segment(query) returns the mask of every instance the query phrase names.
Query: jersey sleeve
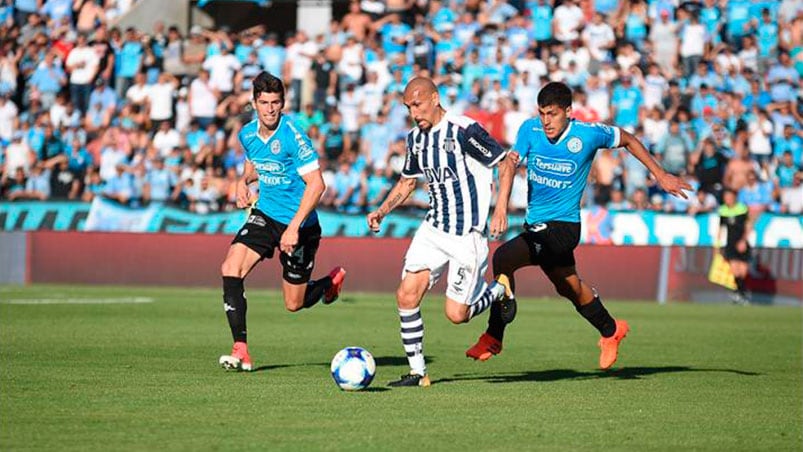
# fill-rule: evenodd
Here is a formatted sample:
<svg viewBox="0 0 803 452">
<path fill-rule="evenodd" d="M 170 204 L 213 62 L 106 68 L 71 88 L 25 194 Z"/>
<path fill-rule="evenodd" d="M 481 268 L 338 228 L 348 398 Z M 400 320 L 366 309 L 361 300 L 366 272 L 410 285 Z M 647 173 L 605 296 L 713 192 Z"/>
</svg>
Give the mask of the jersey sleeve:
<svg viewBox="0 0 803 452">
<path fill-rule="evenodd" d="M 492 138 L 484 128 L 474 121 L 464 129 L 458 136 L 461 142 L 460 144 L 463 151 L 487 167 L 495 166 L 498 162 L 504 158 L 507 152 L 496 140 Z"/>
<path fill-rule="evenodd" d="M 595 134 L 597 141 L 597 148 L 616 148 L 621 146 L 621 129 L 616 126 L 610 126 L 606 124 L 598 123 L 594 123 Z"/>
<path fill-rule="evenodd" d="M 417 156 L 414 152 L 413 147 L 413 134 L 412 132 L 408 134 L 406 142 L 406 153 L 404 166 L 401 175 L 407 178 L 415 178 L 421 176 L 423 173 L 418 162 Z"/>
<path fill-rule="evenodd" d="M 527 155 L 530 149 L 529 137 L 530 133 L 529 132 L 533 127 L 533 122 L 527 119 L 520 127 L 517 133 L 516 139 L 513 145 L 512 150 L 518 153 L 520 157 L 520 162 L 524 162 L 527 158 Z"/>
<path fill-rule="evenodd" d="M 245 128 L 243 127 L 238 133 L 238 139 L 243 150 L 245 156 L 247 160 L 251 161 L 252 159 L 251 155 L 250 154 L 249 147 L 244 137 L 244 132 Z"/>
<path fill-rule="evenodd" d="M 290 130 L 292 133 L 292 139 L 287 141 L 292 141 L 292 146 L 291 150 L 293 159 L 296 164 L 297 173 L 302 176 L 315 170 L 319 169 L 318 155 L 313 146 L 309 137 L 299 129 L 291 125 Z"/>
</svg>

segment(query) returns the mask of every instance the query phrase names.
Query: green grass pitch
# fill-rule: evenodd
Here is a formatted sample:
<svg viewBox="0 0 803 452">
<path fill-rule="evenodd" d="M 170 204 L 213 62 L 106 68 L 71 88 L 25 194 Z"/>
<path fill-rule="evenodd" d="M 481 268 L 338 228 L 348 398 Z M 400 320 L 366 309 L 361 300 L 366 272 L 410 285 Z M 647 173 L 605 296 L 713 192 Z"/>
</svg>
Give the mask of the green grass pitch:
<svg viewBox="0 0 803 452">
<path fill-rule="evenodd" d="M 0 450 L 343 450 L 800 450 L 803 446 L 802 309 L 607 301 L 608 310 L 631 323 L 631 333 L 624 342 L 614 371 L 597 371 L 596 333 L 567 302 L 551 299 L 520 299 L 518 317 L 508 330 L 504 353 L 483 364 L 464 358 L 464 351 L 485 328 L 486 314 L 467 325 L 452 326 L 442 313 L 442 293 L 434 292 L 424 300 L 425 346 L 433 387 L 388 389 L 384 384 L 407 371 L 392 294 L 345 294 L 338 303 L 292 314 L 285 312 L 277 292 L 249 290 L 249 343 L 257 372 L 228 374 L 217 366 L 217 358 L 232 346 L 218 290 L 55 286 L 0 287 Z M 349 393 L 338 390 L 329 373 L 329 361 L 340 348 L 350 345 L 366 347 L 378 360 L 376 381 L 366 391 Z M 15 304 L 24 301 L 124 301 L 133 297 L 150 298 L 152 303 L 120 304 Z"/>
</svg>

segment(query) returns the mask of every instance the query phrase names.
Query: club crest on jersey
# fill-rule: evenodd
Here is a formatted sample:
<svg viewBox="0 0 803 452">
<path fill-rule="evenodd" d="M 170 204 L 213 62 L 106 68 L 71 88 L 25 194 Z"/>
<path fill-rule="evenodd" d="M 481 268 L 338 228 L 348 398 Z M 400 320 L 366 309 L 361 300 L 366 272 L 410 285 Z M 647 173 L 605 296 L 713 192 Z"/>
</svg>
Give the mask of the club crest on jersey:
<svg viewBox="0 0 803 452">
<path fill-rule="evenodd" d="M 582 142 L 579 138 L 575 137 L 574 137 L 569 140 L 567 144 L 567 148 L 570 152 L 575 153 L 577 153 L 581 151 L 583 147 L 583 143 Z"/>
<path fill-rule="evenodd" d="M 281 144 L 279 140 L 275 140 L 270 144 L 270 149 L 273 154 L 278 154 L 281 150 Z"/>
<path fill-rule="evenodd" d="M 446 138 L 444 144 L 444 150 L 447 152 L 452 153 L 455 151 L 456 147 L 456 140 L 453 138 Z"/>
</svg>

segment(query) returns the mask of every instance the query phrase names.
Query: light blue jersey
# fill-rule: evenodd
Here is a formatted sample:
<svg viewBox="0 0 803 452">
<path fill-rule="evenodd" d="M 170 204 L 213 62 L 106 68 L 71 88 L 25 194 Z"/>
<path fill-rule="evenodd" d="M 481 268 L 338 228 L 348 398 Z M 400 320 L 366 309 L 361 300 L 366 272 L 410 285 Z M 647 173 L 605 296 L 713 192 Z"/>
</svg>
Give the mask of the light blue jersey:
<svg viewBox="0 0 803 452">
<path fill-rule="evenodd" d="M 270 138 L 263 140 L 258 134 L 258 120 L 254 120 L 245 125 L 239 133 L 238 137 L 244 149 L 246 158 L 254 165 L 259 181 L 259 196 L 255 207 L 274 220 L 283 224 L 289 224 L 299 208 L 306 185 L 301 176 L 319 169 L 318 156 L 308 136 L 290 120 L 282 114 L 278 127 Z M 313 210 L 302 226 L 314 225 L 318 222 L 317 213 Z"/>
<path fill-rule="evenodd" d="M 527 160 L 528 204 L 526 219 L 528 225 L 553 221 L 580 222 L 580 202 L 591 165 L 597 150 L 603 148 L 614 148 L 620 145 L 620 128 L 596 123 L 586 123 L 570 119 L 566 129 L 555 143 L 550 142 L 545 133 L 539 118 L 532 118 L 525 121 L 520 128 L 513 150 L 519 153 L 522 160 Z"/>
</svg>

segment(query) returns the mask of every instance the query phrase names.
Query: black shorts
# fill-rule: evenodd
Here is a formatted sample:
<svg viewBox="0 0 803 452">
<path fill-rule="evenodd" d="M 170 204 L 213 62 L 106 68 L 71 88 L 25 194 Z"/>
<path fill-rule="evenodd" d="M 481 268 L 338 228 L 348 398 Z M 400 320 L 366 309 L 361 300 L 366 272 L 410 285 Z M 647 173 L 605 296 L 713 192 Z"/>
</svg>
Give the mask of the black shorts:
<svg viewBox="0 0 803 452">
<path fill-rule="evenodd" d="M 272 219 L 257 209 L 253 209 L 246 222 L 234 238 L 231 243 L 241 243 L 259 254 L 261 259 L 272 258 L 275 249 L 279 247 L 281 237 L 288 226 Z M 280 252 L 280 261 L 283 268 L 283 279 L 292 284 L 301 284 L 309 281 L 314 267 L 315 255 L 318 249 L 321 237 L 321 226 L 317 223 L 310 226 L 300 228 L 298 244 L 291 255 Z"/>
<path fill-rule="evenodd" d="M 751 251 L 748 245 L 744 253 L 738 251 L 735 246 L 727 246 L 722 249 L 722 253 L 724 258 L 728 261 L 734 260 L 737 261 L 748 262 L 750 261 Z"/>
<path fill-rule="evenodd" d="M 524 223 L 525 231 L 520 235 L 526 242 L 530 250 L 530 264 L 539 265 L 546 271 L 559 267 L 570 267 L 575 265 L 575 260 L 573 252 L 579 243 L 580 237 L 580 223 L 557 221 L 551 221 L 531 225 Z"/>
</svg>

